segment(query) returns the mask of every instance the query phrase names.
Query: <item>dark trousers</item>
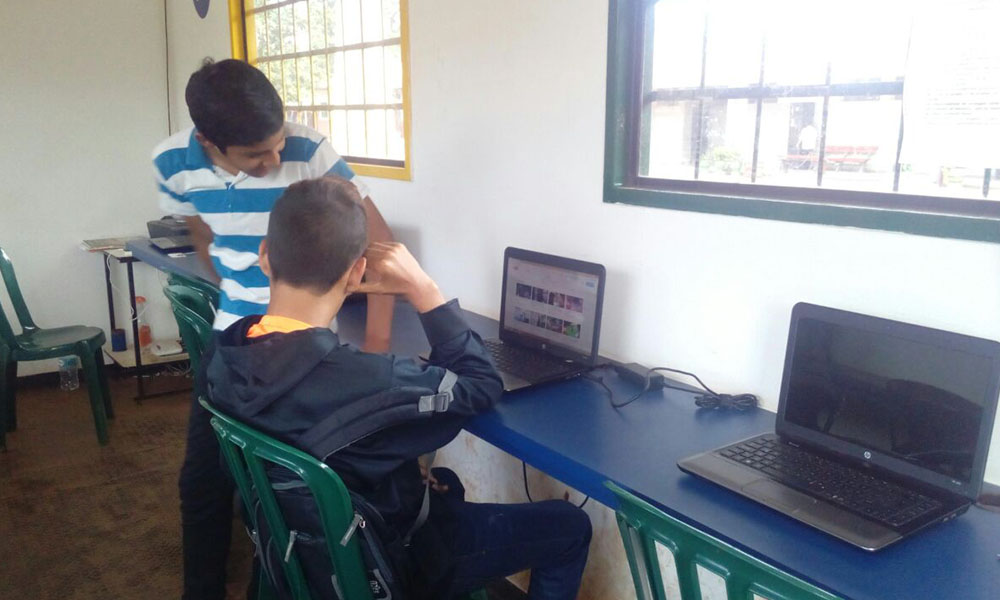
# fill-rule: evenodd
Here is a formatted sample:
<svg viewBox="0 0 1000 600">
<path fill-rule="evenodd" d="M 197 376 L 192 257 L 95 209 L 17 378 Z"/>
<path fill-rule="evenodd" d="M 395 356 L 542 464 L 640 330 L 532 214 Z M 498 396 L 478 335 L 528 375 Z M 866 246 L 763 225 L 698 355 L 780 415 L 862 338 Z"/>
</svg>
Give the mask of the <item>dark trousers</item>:
<svg viewBox="0 0 1000 600">
<path fill-rule="evenodd" d="M 196 374 L 187 434 L 186 452 L 179 479 L 182 529 L 182 544 L 184 571 L 183 600 L 221 600 L 225 598 L 226 566 L 230 545 L 234 486 L 221 458 L 219 445 L 210 423 L 211 414 L 198 403 L 198 397 L 206 391 L 204 370 Z M 212 352 L 208 349 L 204 354 L 203 365 L 207 364 Z"/>
<path fill-rule="evenodd" d="M 450 489 L 443 495 L 457 521 L 453 548 L 454 568 L 453 595 L 481 588 L 490 580 L 508 576 L 526 569 L 532 569 L 528 597 L 532 600 L 572 600 L 576 598 L 587 557 L 592 533 L 591 522 L 583 510 L 563 499 L 520 504 L 479 504 L 465 501 L 463 487 L 453 471 L 439 468 L 434 470 L 435 478 Z"/>
</svg>

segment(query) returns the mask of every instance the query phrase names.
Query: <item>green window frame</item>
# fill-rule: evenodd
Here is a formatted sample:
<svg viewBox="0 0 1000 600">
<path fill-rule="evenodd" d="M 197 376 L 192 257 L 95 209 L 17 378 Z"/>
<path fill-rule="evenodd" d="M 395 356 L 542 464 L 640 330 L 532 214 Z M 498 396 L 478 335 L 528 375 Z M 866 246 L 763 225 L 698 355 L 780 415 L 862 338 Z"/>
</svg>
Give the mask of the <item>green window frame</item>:
<svg viewBox="0 0 1000 600">
<path fill-rule="evenodd" d="M 1000 242 L 1000 201 L 913 195 L 890 192 L 863 192 L 833 189 L 769 186 L 750 183 L 730 183 L 695 180 L 658 179 L 639 175 L 641 129 L 643 121 L 643 92 L 649 85 L 643 79 L 643 60 L 651 51 L 651 21 L 645 17 L 656 0 L 609 0 L 609 13 L 604 185 L 603 196 L 606 203 L 619 203 L 677 210 L 805 223 L 845 226 L 966 240 Z M 826 94 L 850 94 L 852 90 L 834 90 Z"/>
</svg>

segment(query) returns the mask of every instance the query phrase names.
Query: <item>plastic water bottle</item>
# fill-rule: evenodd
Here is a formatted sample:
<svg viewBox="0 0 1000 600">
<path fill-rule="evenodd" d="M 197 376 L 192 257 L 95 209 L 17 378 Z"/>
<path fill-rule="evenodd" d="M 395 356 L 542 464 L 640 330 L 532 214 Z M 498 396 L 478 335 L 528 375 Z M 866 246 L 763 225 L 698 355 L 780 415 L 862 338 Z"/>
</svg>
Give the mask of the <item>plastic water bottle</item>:
<svg viewBox="0 0 1000 600">
<path fill-rule="evenodd" d="M 143 352 L 147 351 L 151 348 L 153 341 L 152 331 L 150 326 L 143 316 L 146 308 L 146 298 L 142 296 L 136 296 L 136 317 L 138 333 L 138 345 Z"/>
<path fill-rule="evenodd" d="M 79 381 L 78 372 L 79 362 L 77 356 L 66 356 L 58 359 L 59 374 L 60 382 L 60 389 L 67 391 L 75 390 L 79 388 Z"/>
</svg>

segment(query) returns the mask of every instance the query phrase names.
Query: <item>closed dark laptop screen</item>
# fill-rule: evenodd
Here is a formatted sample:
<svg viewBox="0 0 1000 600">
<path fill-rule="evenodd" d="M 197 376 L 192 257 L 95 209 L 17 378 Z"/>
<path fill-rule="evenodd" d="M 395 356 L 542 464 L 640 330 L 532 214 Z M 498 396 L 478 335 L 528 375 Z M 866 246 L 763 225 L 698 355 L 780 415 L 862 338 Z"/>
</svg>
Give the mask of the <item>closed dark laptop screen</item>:
<svg viewBox="0 0 1000 600">
<path fill-rule="evenodd" d="M 889 335 L 884 332 L 872 332 L 809 318 L 799 320 L 793 353 L 785 414 L 786 420 L 799 426 L 886 454 L 963 482 L 970 481 L 987 393 L 991 390 L 992 362 L 987 357 Z"/>
</svg>

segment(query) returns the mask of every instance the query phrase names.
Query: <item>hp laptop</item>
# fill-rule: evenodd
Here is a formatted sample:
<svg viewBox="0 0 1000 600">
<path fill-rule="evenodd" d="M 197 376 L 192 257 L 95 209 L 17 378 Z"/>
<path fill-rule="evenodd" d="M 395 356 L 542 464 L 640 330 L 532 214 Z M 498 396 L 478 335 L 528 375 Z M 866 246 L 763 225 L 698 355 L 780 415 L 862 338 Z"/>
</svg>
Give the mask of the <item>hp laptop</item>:
<svg viewBox="0 0 1000 600">
<path fill-rule="evenodd" d="M 575 376 L 594 366 L 597 360 L 601 317 L 606 273 L 602 265 L 510 247 L 505 250 L 504 259 L 499 338 L 484 341 L 504 382 L 505 390 L 510 391 L 541 383 Z"/>
<path fill-rule="evenodd" d="M 802 303 L 793 308 L 775 431 L 684 459 L 677 464 L 684 471 L 707 479 L 866 550 L 876 551 L 931 525 L 961 515 L 975 500 L 981 488 L 1000 387 L 1000 344 L 993 341 Z"/>
</svg>

